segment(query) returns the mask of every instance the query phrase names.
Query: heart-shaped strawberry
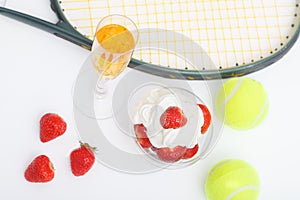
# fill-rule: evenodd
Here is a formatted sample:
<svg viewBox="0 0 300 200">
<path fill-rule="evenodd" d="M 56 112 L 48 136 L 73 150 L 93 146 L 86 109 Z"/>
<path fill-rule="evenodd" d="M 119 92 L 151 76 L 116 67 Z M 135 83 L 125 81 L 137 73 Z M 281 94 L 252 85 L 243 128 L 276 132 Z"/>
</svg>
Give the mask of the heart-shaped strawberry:
<svg viewBox="0 0 300 200">
<path fill-rule="evenodd" d="M 53 113 L 48 113 L 44 115 L 43 115 L 41 119 L 40 120 L 40 140 L 43 142 L 47 142 L 52 140 L 64 134 L 66 130 L 67 126 L 66 122 L 57 114 Z"/>
<path fill-rule="evenodd" d="M 30 182 L 40 182 L 42 183 L 51 181 L 54 177 L 54 169 L 53 165 L 50 160 L 48 156 L 44 155 L 39 155 L 29 164 L 25 171 L 24 175 L 26 180 Z"/>
</svg>

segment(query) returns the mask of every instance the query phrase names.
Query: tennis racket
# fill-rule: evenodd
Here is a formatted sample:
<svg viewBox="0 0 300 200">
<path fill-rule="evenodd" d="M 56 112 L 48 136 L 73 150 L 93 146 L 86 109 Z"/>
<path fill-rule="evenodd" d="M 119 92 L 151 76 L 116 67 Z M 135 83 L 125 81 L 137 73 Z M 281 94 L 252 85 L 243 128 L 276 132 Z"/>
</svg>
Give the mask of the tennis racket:
<svg viewBox="0 0 300 200">
<path fill-rule="evenodd" d="M 245 75 L 262 69 L 277 61 L 289 51 L 298 38 L 300 27 L 299 0 L 215 0 L 133 0 L 117 0 L 113 1 L 107 0 L 50 0 L 52 9 L 60 20 L 55 24 L 0 6 L 0 14 L 22 21 L 70 41 L 85 48 L 90 50 L 96 27 L 100 19 L 109 14 L 119 14 L 126 15 L 134 21 L 140 29 L 150 31 L 141 33 L 140 46 L 144 47 L 154 45 L 158 48 L 135 52 L 129 66 L 145 72 L 164 77 L 177 79 L 200 80 L 226 78 Z M 206 63 L 199 63 L 195 66 L 193 61 L 182 61 L 182 57 L 174 55 L 174 52 L 162 51 L 160 46 L 165 47 L 171 45 L 183 48 L 180 54 L 184 57 L 188 55 L 194 58 L 201 58 L 203 54 L 208 55 L 212 62 Z M 170 31 L 183 35 L 182 40 L 169 37 L 161 37 L 150 38 L 157 29 L 160 37 L 163 31 Z M 186 44 L 185 37 L 202 47 L 195 50 Z"/>
</svg>

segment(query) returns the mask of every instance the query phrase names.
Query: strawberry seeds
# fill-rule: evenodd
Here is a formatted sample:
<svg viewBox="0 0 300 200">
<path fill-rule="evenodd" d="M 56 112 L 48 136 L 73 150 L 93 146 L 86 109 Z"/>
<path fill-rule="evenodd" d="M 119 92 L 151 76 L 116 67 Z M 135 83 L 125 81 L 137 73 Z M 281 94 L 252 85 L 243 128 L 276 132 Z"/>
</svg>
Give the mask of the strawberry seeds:
<svg viewBox="0 0 300 200">
<path fill-rule="evenodd" d="M 47 155 L 42 154 L 35 157 L 32 161 L 27 167 L 24 173 L 24 177 L 28 182 L 39 183 L 45 183 L 49 182 L 53 180 L 55 176 L 55 171 L 54 166 L 50 159 Z M 70 165 L 73 176 L 82 176 L 86 174 L 90 170 L 94 164 L 95 160 L 94 152 L 95 148 L 92 147 L 85 143 L 80 142 L 80 147 L 73 150 L 70 154 Z M 65 133 L 67 128 L 67 124 L 62 117 L 57 114 L 53 113 L 47 113 L 41 117 L 40 122 L 40 139 L 42 143 L 48 142 L 60 137 Z"/>
</svg>

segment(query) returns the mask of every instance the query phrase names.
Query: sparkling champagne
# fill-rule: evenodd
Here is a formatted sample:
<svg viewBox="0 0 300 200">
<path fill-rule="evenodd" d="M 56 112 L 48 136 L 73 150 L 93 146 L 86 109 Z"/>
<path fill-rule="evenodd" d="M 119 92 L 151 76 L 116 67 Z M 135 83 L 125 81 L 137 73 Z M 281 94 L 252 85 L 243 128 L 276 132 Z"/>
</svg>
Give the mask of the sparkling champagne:
<svg viewBox="0 0 300 200">
<path fill-rule="evenodd" d="M 99 45 L 99 49 L 102 51 L 97 55 L 97 51 L 94 61 L 94 65 L 96 69 L 102 76 L 102 78 L 108 79 L 112 79 L 121 73 L 125 68 L 128 64 L 130 60 L 135 46 L 135 42 L 134 38 L 132 34 L 128 29 L 123 26 L 116 24 L 110 24 L 103 27 L 97 31 L 95 40 L 96 39 Z"/>
</svg>

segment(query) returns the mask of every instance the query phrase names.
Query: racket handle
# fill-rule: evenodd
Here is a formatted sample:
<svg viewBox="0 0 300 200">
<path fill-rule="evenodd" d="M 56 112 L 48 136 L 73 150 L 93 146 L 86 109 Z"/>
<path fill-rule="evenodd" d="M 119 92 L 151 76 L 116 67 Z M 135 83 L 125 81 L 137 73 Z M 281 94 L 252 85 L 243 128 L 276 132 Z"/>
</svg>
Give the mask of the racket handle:
<svg viewBox="0 0 300 200">
<path fill-rule="evenodd" d="M 33 16 L 28 15 L 17 11 L 2 7 L 0 7 L 0 14 L 16 20 L 22 22 L 40 29 L 53 34 L 71 42 L 85 48 L 86 49 L 90 50 L 92 45 L 92 41 L 81 34 L 75 30 L 68 24 L 60 20 L 55 24 L 49 22 L 38 18 Z"/>
</svg>

